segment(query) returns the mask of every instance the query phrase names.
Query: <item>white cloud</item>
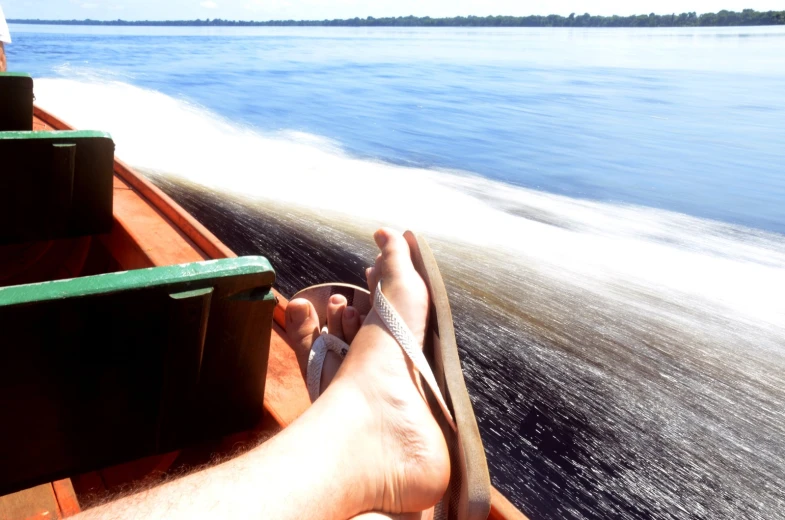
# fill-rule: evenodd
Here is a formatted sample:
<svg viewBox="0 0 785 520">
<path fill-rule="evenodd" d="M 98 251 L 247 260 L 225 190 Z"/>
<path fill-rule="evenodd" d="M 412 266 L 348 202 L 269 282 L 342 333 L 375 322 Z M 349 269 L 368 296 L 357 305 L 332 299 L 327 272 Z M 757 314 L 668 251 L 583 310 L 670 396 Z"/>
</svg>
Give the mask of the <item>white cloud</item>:
<svg viewBox="0 0 785 520">
<path fill-rule="evenodd" d="M 218 6 L 214 1 L 210 0 L 207 0 L 200 3 L 200 6 L 206 8 L 210 9 L 214 9 L 218 7 Z"/>
</svg>

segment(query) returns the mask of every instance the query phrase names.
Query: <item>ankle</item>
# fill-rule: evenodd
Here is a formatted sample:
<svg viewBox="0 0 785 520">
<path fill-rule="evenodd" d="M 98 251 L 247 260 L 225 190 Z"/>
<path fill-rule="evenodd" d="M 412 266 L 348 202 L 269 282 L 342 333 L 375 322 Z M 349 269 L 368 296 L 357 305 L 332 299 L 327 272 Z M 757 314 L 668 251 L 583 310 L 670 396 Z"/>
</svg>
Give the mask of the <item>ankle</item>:
<svg viewBox="0 0 785 520">
<path fill-rule="evenodd" d="M 434 505 L 446 489 L 450 474 L 448 454 L 444 438 L 427 405 L 406 372 L 392 379 L 383 370 L 375 375 L 382 382 L 380 389 L 362 378 L 354 378 L 351 374 L 339 375 L 320 399 L 325 399 L 327 406 L 341 408 L 333 419 L 334 424 L 340 425 L 345 449 L 344 455 L 351 465 L 346 471 L 351 474 L 362 509 L 358 512 L 377 511 L 400 513 L 426 509 Z M 387 348 L 398 344 L 384 345 L 379 342 L 375 348 Z M 392 394 L 383 389 L 396 388 Z M 406 365 L 402 359 L 396 362 Z"/>
<path fill-rule="evenodd" d="M 325 430 L 322 435 L 325 440 L 325 449 L 342 449 L 341 460 L 346 461 L 337 478 L 348 484 L 347 495 L 351 498 L 345 502 L 347 518 L 366 512 L 375 510 L 384 487 L 379 478 L 379 470 L 383 456 L 379 441 L 382 428 L 379 422 L 379 415 L 365 393 L 359 389 L 350 378 L 334 380 L 313 406 L 322 406 L 329 419 L 323 423 L 329 426 L 329 431 Z M 340 442 L 331 442 L 330 439 L 341 439 Z"/>
</svg>

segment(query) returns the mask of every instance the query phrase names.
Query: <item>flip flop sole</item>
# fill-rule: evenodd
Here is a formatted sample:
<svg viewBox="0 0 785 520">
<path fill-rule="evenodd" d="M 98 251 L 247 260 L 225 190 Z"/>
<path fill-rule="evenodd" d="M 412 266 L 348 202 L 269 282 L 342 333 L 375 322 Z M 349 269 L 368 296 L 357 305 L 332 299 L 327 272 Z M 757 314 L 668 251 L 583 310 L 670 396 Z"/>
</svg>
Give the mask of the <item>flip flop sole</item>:
<svg viewBox="0 0 785 520">
<path fill-rule="evenodd" d="M 341 294 L 347 299 L 348 305 L 354 307 L 360 315 L 366 315 L 370 312 L 372 305 L 369 291 L 360 287 L 354 285 L 342 283 L 326 283 L 308 287 L 296 293 L 291 299 L 303 298 L 309 301 L 314 307 L 319 318 L 319 327 L 322 328 L 326 326 L 327 322 L 327 307 L 330 297 L 336 294 Z"/>
<path fill-rule="evenodd" d="M 457 348 L 451 311 L 445 286 L 433 253 L 424 238 L 408 230 L 404 235 L 409 245 L 414 266 L 428 287 L 431 305 L 428 329 L 424 350 L 433 370 L 438 385 L 454 417 L 458 432 L 454 432 L 439 412 L 437 416 L 448 443 L 453 471 L 442 505 L 444 517 L 451 520 L 485 520 L 490 512 L 491 490 L 490 480 L 484 449 L 464 379 Z"/>
</svg>

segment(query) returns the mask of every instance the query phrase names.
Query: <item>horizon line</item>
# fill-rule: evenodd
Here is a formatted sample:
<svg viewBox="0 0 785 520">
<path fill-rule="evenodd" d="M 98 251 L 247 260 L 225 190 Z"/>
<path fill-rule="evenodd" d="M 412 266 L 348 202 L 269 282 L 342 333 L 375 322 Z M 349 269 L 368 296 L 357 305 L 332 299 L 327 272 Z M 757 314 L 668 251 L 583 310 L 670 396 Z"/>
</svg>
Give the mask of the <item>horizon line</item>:
<svg viewBox="0 0 785 520">
<path fill-rule="evenodd" d="M 193 24 L 194 25 L 269 25 L 332 26 L 400 26 L 398 22 L 408 22 L 434 24 L 444 24 L 435 26 L 462 26 L 461 21 L 471 22 L 475 26 L 499 26 L 499 22 L 512 22 L 511 26 L 551 26 L 556 22 L 557 26 L 578 27 L 590 27 L 599 22 L 606 21 L 631 24 L 638 21 L 631 27 L 662 26 L 682 26 L 705 25 L 718 26 L 770 25 L 785 24 L 785 11 L 757 11 L 753 9 L 745 9 L 741 11 L 723 10 L 698 14 L 694 11 L 679 13 L 616 15 L 597 15 L 572 13 L 567 16 L 555 14 L 543 15 L 489 15 L 485 16 L 475 15 L 444 17 L 418 16 L 410 15 L 403 16 L 338 18 L 332 19 L 299 19 L 233 20 L 217 18 L 170 20 L 83 19 L 7 19 L 8 23 L 52 25 L 66 24 L 73 25 L 128 25 L 143 26 L 147 24 L 157 26 Z M 646 21 L 658 23 L 649 26 Z M 605 27 L 613 27 L 613 25 L 601 25 Z"/>
</svg>

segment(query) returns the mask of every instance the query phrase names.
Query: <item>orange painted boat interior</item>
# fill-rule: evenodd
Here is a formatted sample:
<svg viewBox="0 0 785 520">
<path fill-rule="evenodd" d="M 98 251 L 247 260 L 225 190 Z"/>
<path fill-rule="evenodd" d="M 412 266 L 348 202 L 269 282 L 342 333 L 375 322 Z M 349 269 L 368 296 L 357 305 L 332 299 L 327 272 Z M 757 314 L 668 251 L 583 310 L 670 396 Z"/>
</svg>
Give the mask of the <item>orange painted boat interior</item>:
<svg viewBox="0 0 785 520">
<path fill-rule="evenodd" d="M 114 224 L 111 234 L 14 246 L 3 246 L 0 285 L 13 285 L 125 270 L 236 256 L 230 249 L 163 192 L 122 162 L 114 159 Z M 284 314 L 287 300 L 276 292 L 278 304 L 275 309 L 264 401 L 265 413 L 261 422 L 255 429 L 175 452 L 134 461 L 23 490 L 0 498 L 0 520 L 66 518 L 120 493 L 141 489 L 251 447 L 290 424 L 309 406 L 310 401 L 293 352 L 286 343 Z M 524 515 L 494 488 L 490 519 L 525 519 Z M 69 130 L 70 126 L 40 108 L 34 107 L 34 130 Z"/>
</svg>

